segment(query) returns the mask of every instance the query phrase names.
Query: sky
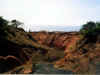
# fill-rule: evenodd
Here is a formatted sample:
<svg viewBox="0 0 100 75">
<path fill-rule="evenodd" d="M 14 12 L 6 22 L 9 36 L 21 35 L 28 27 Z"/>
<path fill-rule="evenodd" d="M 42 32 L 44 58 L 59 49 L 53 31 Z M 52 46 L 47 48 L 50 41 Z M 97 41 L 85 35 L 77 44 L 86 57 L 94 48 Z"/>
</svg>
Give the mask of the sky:
<svg viewBox="0 0 100 75">
<path fill-rule="evenodd" d="M 24 22 L 26 28 L 27 28 L 31 25 L 32 26 L 43 26 L 47 25 L 51 26 L 49 25 L 62 26 L 78 26 L 83 24 L 89 21 L 100 21 L 100 0 L 0 0 L 0 16 L 5 16 L 3 17 L 9 20 L 17 19 L 18 20 Z"/>
</svg>

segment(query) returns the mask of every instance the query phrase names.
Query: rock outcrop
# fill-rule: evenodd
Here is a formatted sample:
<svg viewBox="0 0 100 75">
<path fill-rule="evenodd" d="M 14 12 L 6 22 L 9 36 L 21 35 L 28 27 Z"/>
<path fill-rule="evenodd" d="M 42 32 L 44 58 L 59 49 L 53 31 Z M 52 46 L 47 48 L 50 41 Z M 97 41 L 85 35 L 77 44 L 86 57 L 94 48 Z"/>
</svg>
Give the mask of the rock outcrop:
<svg viewBox="0 0 100 75">
<path fill-rule="evenodd" d="M 67 43 L 69 43 L 72 38 L 72 37 L 77 36 L 80 34 L 77 32 L 32 32 L 31 34 L 34 39 L 37 40 L 38 43 L 43 44 L 48 46 L 53 47 L 59 48 L 64 50 L 66 47 Z"/>
<path fill-rule="evenodd" d="M 94 38 L 93 39 L 86 38 L 82 39 L 81 39 L 77 37 L 76 38 L 74 37 L 67 45 L 65 51 L 65 57 L 62 59 L 56 62 L 55 65 L 56 68 L 61 68 L 66 70 L 70 70 L 74 72 L 75 73 L 84 74 L 82 73 L 87 74 L 85 73 L 92 74 L 96 74 L 96 70 L 97 71 L 99 70 L 95 68 L 98 66 L 96 66 L 97 64 L 95 63 L 100 63 L 100 48 L 99 35 L 96 37 L 95 38 L 97 38 L 94 42 L 92 41 Z M 79 41 L 77 45 L 74 43 L 79 40 L 80 40 L 80 44 Z M 76 48 L 73 47 L 76 45 Z M 71 46 L 72 48 L 69 47 Z"/>
</svg>

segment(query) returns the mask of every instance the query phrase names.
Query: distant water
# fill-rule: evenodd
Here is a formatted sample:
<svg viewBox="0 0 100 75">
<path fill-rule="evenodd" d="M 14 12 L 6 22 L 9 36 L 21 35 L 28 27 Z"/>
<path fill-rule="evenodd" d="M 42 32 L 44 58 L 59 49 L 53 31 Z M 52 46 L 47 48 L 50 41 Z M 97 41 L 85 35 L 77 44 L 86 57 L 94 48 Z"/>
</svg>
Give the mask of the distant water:
<svg viewBox="0 0 100 75">
<path fill-rule="evenodd" d="M 53 64 L 37 64 L 35 70 L 34 74 L 73 74 L 73 72 L 71 71 L 60 70 L 53 67 Z M 34 68 L 33 67 L 33 69 L 34 69 Z"/>
<path fill-rule="evenodd" d="M 31 27 L 30 30 L 33 31 L 64 31 L 64 32 L 68 31 L 66 32 L 71 31 L 79 31 L 81 27 L 82 26 L 57 26 L 49 25 L 45 26 L 47 25 L 41 26 L 35 25 Z"/>
</svg>

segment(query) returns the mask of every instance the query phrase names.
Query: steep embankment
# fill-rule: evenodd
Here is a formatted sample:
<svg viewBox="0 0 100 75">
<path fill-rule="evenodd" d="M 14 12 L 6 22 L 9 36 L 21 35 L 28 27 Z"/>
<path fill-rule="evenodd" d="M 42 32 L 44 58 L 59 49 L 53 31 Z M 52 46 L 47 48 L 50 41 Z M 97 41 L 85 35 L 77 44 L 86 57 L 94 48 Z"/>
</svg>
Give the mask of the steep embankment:
<svg viewBox="0 0 100 75">
<path fill-rule="evenodd" d="M 17 55 L 18 60 L 19 58 L 21 62 L 24 62 L 29 60 L 28 64 L 29 62 L 29 66 L 30 65 L 34 63 L 38 63 L 45 62 L 43 63 L 47 62 L 50 63 L 55 62 L 60 59 L 64 57 L 64 49 L 66 46 L 66 44 L 70 42 L 69 40 L 73 39 L 70 37 L 78 36 L 78 33 L 74 32 L 68 32 L 70 33 L 66 32 L 67 33 L 63 32 L 65 33 L 61 32 L 36 32 L 28 33 L 18 30 L 14 31 L 16 30 L 14 29 L 15 30 L 9 29 L 9 33 L 8 40 L 20 46 L 16 47 L 13 44 L 13 47 L 11 45 L 10 48 L 11 46 L 10 50 L 12 47 L 12 50 L 15 49 L 15 51 L 18 51 L 15 53 L 20 53 L 15 55 L 14 52 L 14 51 L 10 51 L 14 54 L 10 54 L 16 57 Z M 27 68 L 24 72 L 28 72 L 29 71 L 25 71 L 28 70 Z M 24 68 L 25 70 L 25 65 L 24 64 Z M 31 68 L 30 66 L 30 70 L 32 71 Z M 15 48 L 13 48 L 14 46 Z M 18 48 L 20 49 L 17 49 Z"/>
<path fill-rule="evenodd" d="M 97 74 L 95 73 L 99 74 L 96 72 L 100 72 L 100 70 L 96 67 L 100 67 L 100 66 L 97 66 L 98 63 L 100 63 L 100 40 L 99 42 L 100 38 L 100 35 L 98 35 L 98 36 L 86 38 L 86 37 L 82 39 L 76 44 L 75 44 L 77 40 L 78 42 L 79 38 L 76 37 L 75 39 L 75 37 L 68 43 L 66 48 L 65 51 L 65 57 L 62 59 L 56 62 L 55 65 L 56 68 L 61 68 L 66 70 L 70 70 L 76 73 L 79 73 L 84 74 L 82 73 L 89 74 Z M 73 47 L 76 45 L 76 48 Z"/>
<path fill-rule="evenodd" d="M 77 32 L 34 32 L 30 33 L 35 40 L 40 44 L 46 45 L 50 47 L 53 47 L 64 50 L 65 49 L 67 44 L 72 38 L 72 37 L 77 36 L 79 36 L 79 33 Z"/>
<path fill-rule="evenodd" d="M 5 63 L 12 61 L 11 63 L 13 63 L 15 60 L 18 65 L 19 65 L 23 65 L 18 67 L 9 72 L 10 73 L 33 73 L 33 71 L 35 69 L 34 66 L 31 65 L 35 64 L 48 63 L 53 63 L 55 68 L 60 69 L 67 71 L 71 71 L 75 73 L 88 73 L 92 74 L 96 72 L 98 72 L 98 70 L 96 70 L 98 64 L 95 64 L 100 61 L 100 35 L 97 36 L 93 38 L 87 38 L 85 37 L 81 38 L 79 33 L 77 32 L 35 32 L 29 33 L 22 31 L 18 29 L 16 30 L 17 29 L 13 29 L 15 30 L 9 29 L 9 34 L 7 38 L 7 40 L 10 42 L 7 42 L 9 46 L 9 48 L 5 51 L 3 51 L 7 53 L 2 58 L 1 56 L 1 60 L 5 61 Z M 34 72 L 36 72 L 39 70 L 35 70 Z M 26 62 L 28 63 L 26 64 L 23 63 Z M 14 65 L 10 65 L 13 66 L 14 68 Z M 3 62 L 2 64 L 4 64 Z M 41 69 L 40 67 L 39 69 Z"/>
<path fill-rule="evenodd" d="M 30 61 L 30 63 L 46 62 L 52 62 L 57 60 L 63 57 L 64 55 L 63 51 L 62 51 L 58 49 L 56 50 L 55 48 L 51 48 L 48 46 L 37 43 L 37 41 L 33 38 L 32 37 L 30 34 L 30 33 L 24 31 L 23 29 L 11 27 L 9 26 L 7 31 L 7 35 L 5 39 L 1 40 L 0 41 L 3 43 L 0 43 L 1 46 L 0 49 L 2 49 L 1 53 L 0 51 L 0 73 L 8 71 L 16 67 L 17 66 L 24 64 L 26 64 L 26 62 Z M 16 64 L 11 64 L 14 63 Z"/>
</svg>

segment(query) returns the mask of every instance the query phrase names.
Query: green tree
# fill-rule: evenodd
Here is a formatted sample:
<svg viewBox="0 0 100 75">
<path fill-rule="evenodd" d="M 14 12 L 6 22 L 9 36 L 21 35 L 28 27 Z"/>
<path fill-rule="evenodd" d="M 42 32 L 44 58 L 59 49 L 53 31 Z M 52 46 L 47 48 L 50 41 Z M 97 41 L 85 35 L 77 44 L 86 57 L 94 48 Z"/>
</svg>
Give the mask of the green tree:
<svg viewBox="0 0 100 75">
<path fill-rule="evenodd" d="M 0 37 L 1 37 L 6 35 L 6 31 L 8 26 L 8 21 L 6 20 L 2 17 L 0 17 Z"/>
<path fill-rule="evenodd" d="M 96 22 L 96 25 L 97 29 L 100 29 L 100 22 Z"/>
<path fill-rule="evenodd" d="M 95 29 L 96 28 L 96 24 L 94 22 L 90 21 L 91 22 L 87 22 L 87 24 L 84 24 L 82 28 L 82 30 L 86 30 L 90 31 Z"/>
<path fill-rule="evenodd" d="M 96 28 L 96 23 L 91 21 L 89 22 L 87 22 L 87 23 L 83 25 L 82 29 L 80 31 L 82 34 L 92 36 L 90 35 L 94 35 L 94 32 Z"/>
</svg>

